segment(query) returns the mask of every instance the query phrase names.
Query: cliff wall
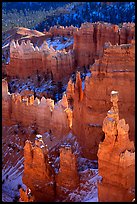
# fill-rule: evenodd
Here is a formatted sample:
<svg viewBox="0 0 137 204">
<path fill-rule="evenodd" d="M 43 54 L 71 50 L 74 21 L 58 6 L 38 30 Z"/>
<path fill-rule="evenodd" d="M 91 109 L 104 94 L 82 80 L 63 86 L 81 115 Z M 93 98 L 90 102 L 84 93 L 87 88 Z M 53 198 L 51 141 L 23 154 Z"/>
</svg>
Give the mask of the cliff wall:
<svg viewBox="0 0 137 204">
<path fill-rule="evenodd" d="M 40 102 L 40 100 L 36 98 L 33 102 L 34 103 L 28 101 L 28 99 L 22 99 L 18 100 L 20 97 L 20 95 L 11 95 L 15 97 L 12 101 L 12 112 L 11 116 L 13 121 L 17 122 L 21 122 L 24 126 L 35 125 L 35 126 L 40 134 L 42 134 L 47 131 L 58 137 L 60 137 L 63 135 L 68 133 L 70 129 L 67 114 L 65 109 L 67 109 L 57 105 L 54 106 L 54 101 L 50 99 L 46 99 L 43 97 Z"/>
<path fill-rule="evenodd" d="M 108 23 L 102 23 L 96 22 L 98 23 L 83 23 L 80 28 L 75 31 L 74 32 L 74 43 L 73 47 L 75 54 L 76 65 L 81 67 L 82 66 L 88 66 L 93 64 L 96 58 L 98 60 L 103 53 L 103 49 L 105 42 L 111 42 L 112 45 L 120 44 L 124 44 L 131 43 L 131 40 L 135 38 L 135 24 L 133 23 L 123 23 L 122 28 L 119 28 L 119 26 Z"/>
<path fill-rule="evenodd" d="M 105 42 L 109 42 L 110 41 L 113 45 L 118 44 L 124 44 L 131 43 L 132 39 L 134 39 L 135 27 L 135 23 L 124 23 L 120 29 L 117 25 L 113 25 L 108 23 L 100 23 L 83 23 L 79 29 L 72 26 L 63 28 L 62 26 L 59 27 L 55 26 L 51 28 L 49 32 L 51 36 L 74 36 L 74 42 L 73 49 L 67 51 L 63 50 L 59 51 L 55 51 L 51 46 L 50 49 L 45 41 L 38 49 L 37 45 L 35 48 L 29 39 L 26 43 L 25 40 L 21 41 L 21 45 L 17 42 L 12 41 L 10 45 L 10 63 L 8 67 L 7 65 L 6 71 L 8 76 L 13 77 L 26 78 L 32 75 L 38 74 L 50 75 L 56 81 L 61 81 L 65 77 L 69 78 L 71 74 L 77 66 L 88 66 L 94 63 L 95 59 L 99 59 L 101 55 L 102 57 Z"/>
<path fill-rule="evenodd" d="M 69 36 L 73 36 L 73 34 L 77 29 L 77 27 L 75 27 L 71 25 L 71 26 L 66 27 L 68 26 L 65 27 L 63 26 L 56 27 L 58 26 L 54 26 L 50 28 L 49 32 L 43 32 L 45 33 L 49 33 L 53 36 L 67 36 L 65 37 Z"/>
<path fill-rule="evenodd" d="M 103 142 L 99 144 L 98 159 L 99 175 L 101 175 L 103 179 L 98 185 L 98 194 L 100 202 L 119 202 L 131 202 L 135 196 L 134 194 L 135 182 L 135 154 L 134 143 L 130 141 L 128 135 L 129 129 L 129 125 L 125 123 L 125 119 L 119 119 L 118 96 L 118 92 L 112 90 L 111 95 L 111 101 L 113 104 L 112 108 L 108 112 L 106 117 L 103 122 L 103 130 L 105 134 L 105 138 Z"/>
<path fill-rule="evenodd" d="M 17 93 L 9 94 L 8 91 L 8 85 L 7 83 L 4 79 L 2 82 L 2 113 L 3 125 L 11 124 L 11 123 L 15 124 L 20 123 L 25 127 L 32 126 L 41 134 L 42 134 L 47 131 L 48 132 L 59 138 L 63 138 L 61 137 L 66 134 L 70 131 L 72 124 L 72 111 L 68 106 L 67 99 L 65 95 L 63 97 L 58 103 L 54 105 L 54 100 L 50 99 L 45 99 L 43 96 L 40 101 L 37 97 L 34 101 L 34 97 L 33 93 L 28 94 L 28 96 L 21 94 Z"/>
<path fill-rule="evenodd" d="M 91 77 L 86 77 L 85 82 L 83 93 L 82 92 L 82 87 L 81 82 L 76 83 L 81 80 L 78 76 L 76 81 L 73 100 L 74 100 L 73 111 L 72 128 L 73 132 L 77 137 L 83 151 L 83 156 L 91 158 L 95 158 L 97 153 L 98 147 L 99 142 L 103 139 L 104 135 L 102 128 L 102 123 L 106 112 L 110 106 L 109 97 L 109 93 L 113 90 L 118 90 L 120 96 L 119 100 L 119 104 L 121 108 L 120 117 L 123 116 L 131 127 L 130 130 L 129 136 L 131 140 L 134 140 L 135 134 L 134 136 L 135 124 L 134 120 L 135 108 L 135 47 L 134 42 L 133 44 L 121 45 L 106 45 L 109 46 L 105 48 L 103 57 L 96 61 L 92 67 L 91 65 Z M 80 95 L 82 96 L 82 100 L 80 99 Z"/>
<path fill-rule="evenodd" d="M 13 40 L 11 44 L 10 45 L 10 63 L 6 70 L 7 74 L 9 77 L 13 77 L 26 78 L 32 75 L 40 74 L 49 75 L 56 81 L 60 81 L 65 77 L 69 77 L 72 72 L 74 68 L 74 54 L 72 50 L 70 50 L 67 52 L 63 50 L 61 51 L 57 50 L 56 52 L 52 47 L 49 48 L 47 43 L 45 42 L 44 42 L 39 49 L 36 45 L 36 47 L 34 47 L 32 43 L 28 40 L 26 44 L 23 40 L 20 45 L 17 41 L 16 44 Z"/>
</svg>

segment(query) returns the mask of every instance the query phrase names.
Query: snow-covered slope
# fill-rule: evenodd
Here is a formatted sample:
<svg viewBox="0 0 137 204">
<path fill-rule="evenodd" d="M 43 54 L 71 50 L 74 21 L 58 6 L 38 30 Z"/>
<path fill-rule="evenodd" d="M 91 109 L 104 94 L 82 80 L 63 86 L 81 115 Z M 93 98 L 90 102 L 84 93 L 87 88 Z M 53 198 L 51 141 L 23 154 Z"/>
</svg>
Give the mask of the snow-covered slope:
<svg viewBox="0 0 137 204">
<path fill-rule="evenodd" d="M 49 47 L 51 46 L 56 50 L 61 50 L 66 48 L 72 45 L 73 45 L 74 41 L 73 37 L 69 38 L 65 37 L 54 37 L 51 41 L 51 38 L 49 38 L 45 41 L 47 42 Z"/>
<path fill-rule="evenodd" d="M 24 144 L 26 139 L 30 139 L 33 141 L 34 136 L 31 128 L 26 129 L 21 127 L 19 129 L 19 125 L 13 125 L 9 127 L 4 126 L 3 128 L 2 137 L 2 198 L 3 202 L 13 201 L 18 198 L 19 194 L 19 186 L 23 186 L 22 182 L 23 164 L 24 159 L 23 156 L 23 150 Z"/>
</svg>

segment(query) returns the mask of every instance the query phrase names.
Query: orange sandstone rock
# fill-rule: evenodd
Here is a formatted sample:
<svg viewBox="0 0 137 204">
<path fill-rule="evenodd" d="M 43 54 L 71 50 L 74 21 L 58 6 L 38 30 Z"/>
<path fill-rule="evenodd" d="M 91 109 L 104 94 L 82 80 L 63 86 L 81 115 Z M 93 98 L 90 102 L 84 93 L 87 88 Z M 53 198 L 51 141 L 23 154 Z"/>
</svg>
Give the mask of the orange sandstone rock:
<svg viewBox="0 0 137 204">
<path fill-rule="evenodd" d="M 83 97 L 82 83 L 81 76 L 80 77 L 80 72 L 77 72 L 76 79 L 75 90 L 77 94 L 78 92 L 78 101 L 82 101 Z"/>
<path fill-rule="evenodd" d="M 60 165 L 59 172 L 56 176 L 56 185 L 57 195 L 60 197 L 64 195 L 64 189 L 70 190 L 74 190 L 79 184 L 79 177 L 77 167 L 77 161 L 76 154 L 75 156 L 72 152 L 71 146 L 68 145 L 66 146 L 61 145 L 63 146 L 60 149 Z"/>
<path fill-rule="evenodd" d="M 79 91 L 75 85 L 74 104 L 73 109 L 72 132 L 76 135 L 79 142 L 82 148 L 83 156 L 91 158 L 96 158 L 99 142 L 103 139 L 104 135 L 102 128 L 103 118 L 105 117 L 105 113 L 108 109 L 110 105 L 109 98 L 109 93 L 113 90 L 118 90 L 120 97 L 118 102 L 121 109 L 119 116 L 123 116 L 128 123 L 130 127 L 129 138 L 134 141 L 134 134 L 135 124 L 134 120 L 135 108 L 135 48 L 134 44 L 113 45 L 113 46 L 109 44 L 104 50 L 104 55 L 91 66 L 91 77 L 86 77 L 85 82 L 85 87 L 83 93 L 83 97 L 82 101 L 78 101 L 79 99 Z"/>
<path fill-rule="evenodd" d="M 131 43 L 132 39 L 136 38 L 135 37 L 135 24 L 133 23 L 124 23 L 120 29 L 117 25 L 113 25 L 109 23 L 102 23 L 96 22 L 98 23 L 83 23 L 79 29 L 75 31 L 74 32 L 74 43 L 73 47 L 75 54 L 76 62 L 77 66 L 88 66 L 93 64 L 95 60 L 100 58 L 101 55 L 102 57 L 103 52 L 103 48 L 105 43 L 110 41 L 112 45 L 120 44 L 124 44 Z"/>
<path fill-rule="evenodd" d="M 54 201 L 59 198 L 66 198 L 68 192 L 69 192 L 77 188 L 79 184 L 79 177 L 77 165 L 77 158 L 75 154 L 73 153 L 70 145 L 62 145 L 60 149 L 60 166 L 59 171 L 55 176 L 55 173 L 50 161 L 49 160 L 49 154 L 47 146 L 44 143 L 41 135 L 36 135 L 35 143 L 33 146 L 31 142 L 27 140 L 24 147 L 24 170 L 22 179 L 24 184 L 27 186 L 27 189 L 31 189 L 32 193 L 32 197 L 29 198 L 27 191 L 22 191 L 24 190 L 20 189 L 20 200 L 26 202 L 30 201 L 28 200 L 30 199 L 35 201 L 33 202 L 44 201 L 42 202 Z"/>
<path fill-rule="evenodd" d="M 68 105 L 73 106 L 74 98 L 74 84 L 71 79 L 70 79 L 67 86 L 66 93 L 67 99 L 68 101 Z"/>
<path fill-rule="evenodd" d="M 8 92 L 8 84 L 6 80 L 4 78 L 2 81 L 2 124 L 5 125 L 10 125 L 11 123 L 10 118 L 11 120 L 11 112 L 12 108 L 11 110 L 12 106 L 11 101 L 11 97 L 9 93 Z"/>
<path fill-rule="evenodd" d="M 66 91 L 67 99 L 70 99 L 74 97 L 74 84 L 71 79 L 70 79 L 68 83 L 67 90 Z"/>
<path fill-rule="evenodd" d="M 98 184 L 98 191 L 99 201 L 104 202 L 112 202 L 117 201 L 124 202 L 132 201 L 134 197 L 135 179 L 135 160 L 134 143 L 130 141 L 128 136 L 129 126 L 124 119 L 119 120 L 118 107 L 118 92 L 111 92 L 111 101 L 113 105 L 110 111 L 109 110 L 107 116 L 103 122 L 103 130 L 105 134 L 105 138 L 103 142 L 99 144 L 98 156 L 99 174 L 103 177 L 102 182 Z"/>
<path fill-rule="evenodd" d="M 54 172 L 50 164 L 48 157 L 48 150 L 46 146 L 44 144 L 40 135 L 37 135 L 37 137 L 35 141 L 35 145 L 33 147 L 30 141 L 26 141 L 26 143 L 24 149 L 24 159 L 25 157 L 24 164 L 24 170 L 23 177 L 22 179 L 24 184 L 30 188 L 35 198 L 35 201 L 54 201 L 55 192 L 54 189 L 55 185 L 54 180 Z"/>
<path fill-rule="evenodd" d="M 36 47 L 28 40 L 27 42 L 23 41 L 22 40 L 20 45 L 17 40 L 16 44 L 14 40 L 13 40 L 10 45 L 10 63 L 6 70 L 7 74 L 9 77 L 13 77 L 26 78 L 32 75 L 41 74 L 52 76 L 55 81 L 60 81 L 65 77 L 69 77 L 72 72 L 74 69 L 74 54 L 72 50 L 69 50 L 67 53 L 65 50 L 59 51 L 60 50 L 55 51 L 52 47 L 49 48 L 45 40 L 39 49 L 36 45 Z"/>
<path fill-rule="evenodd" d="M 26 191 L 24 189 L 20 188 L 19 190 L 20 194 L 20 197 L 19 202 L 33 202 L 34 200 L 34 196 L 31 195 L 31 191 L 28 187 Z"/>
<path fill-rule="evenodd" d="M 72 25 L 68 27 L 66 26 L 67 27 L 61 26 L 57 27 L 56 25 L 52 27 L 51 27 L 49 31 L 50 32 L 46 32 L 44 33 L 49 33 L 53 36 L 73 36 L 74 31 L 78 29 Z"/>
<path fill-rule="evenodd" d="M 13 124 L 22 123 L 23 126 L 26 127 L 33 125 L 36 130 L 41 134 L 45 133 L 46 132 L 50 132 L 55 136 L 59 138 L 61 138 L 65 135 L 69 133 L 70 129 L 72 126 L 72 111 L 68 106 L 66 95 L 64 95 L 63 99 L 58 102 L 58 104 L 54 105 L 54 100 L 50 99 L 46 99 L 42 96 L 41 100 L 37 98 L 36 97 L 34 101 L 34 97 L 33 92 L 28 91 L 22 92 L 20 93 L 22 94 L 17 93 L 9 94 L 8 91 L 8 85 L 7 83 L 4 79 L 2 82 L 2 106 L 3 104 L 2 115 L 3 125 L 9 124 Z"/>
</svg>

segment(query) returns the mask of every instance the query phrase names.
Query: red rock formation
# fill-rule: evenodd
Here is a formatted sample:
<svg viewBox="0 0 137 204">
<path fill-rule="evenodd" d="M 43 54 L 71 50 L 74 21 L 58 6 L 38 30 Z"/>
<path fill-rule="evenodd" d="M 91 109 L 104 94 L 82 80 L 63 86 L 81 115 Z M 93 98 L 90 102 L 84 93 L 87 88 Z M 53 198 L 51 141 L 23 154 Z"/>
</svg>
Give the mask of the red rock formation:
<svg viewBox="0 0 137 204">
<path fill-rule="evenodd" d="M 32 75 L 39 73 L 43 74 L 52 75 L 55 81 L 61 81 L 65 77 L 69 76 L 74 70 L 75 66 L 88 66 L 94 63 L 95 59 L 97 59 L 102 55 L 103 51 L 104 43 L 110 41 L 113 45 L 117 43 L 120 44 L 127 43 L 131 43 L 131 40 L 134 39 L 134 35 L 135 31 L 134 32 L 135 24 L 133 23 L 124 23 L 122 28 L 120 28 L 116 25 L 114 25 L 107 23 L 83 23 L 79 29 L 72 26 L 68 27 L 61 27 L 57 28 L 56 26 L 52 27 L 48 33 L 53 36 L 54 35 L 66 36 L 67 35 L 74 36 L 74 43 L 73 50 L 65 51 L 55 51 L 52 47 L 48 48 L 47 42 L 42 42 L 47 38 L 45 34 L 36 35 L 35 38 L 37 39 L 32 39 L 32 43 L 36 43 L 36 40 L 44 44 L 37 43 L 42 46 L 39 48 L 36 46 L 35 48 L 29 39 L 26 43 L 25 40 L 21 40 L 21 44 L 17 43 L 13 41 L 10 46 L 10 63 L 8 67 L 7 65 L 6 71 L 8 76 L 12 77 L 16 77 L 25 78 Z"/>
<path fill-rule="evenodd" d="M 120 44 L 126 44 L 131 43 L 132 40 L 135 39 L 135 24 L 133 23 L 123 23 L 122 27 L 119 32 L 120 36 Z"/>
<path fill-rule="evenodd" d="M 60 165 L 59 172 L 56 177 L 56 187 L 57 195 L 60 197 L 64 195 L 64 189 L 70 190 L 74 190 L 79 184 L 79 177 L 77 167 L 77 161 L 76 154 L 75 156 L 72 152 L 71 146 L 65 146 L 61 145 L 63 146 L 60 149 Z"/>
<path fill-rule="evenodd" d="M 109 41 L 110 41 L 112 45 L 118 44 L 122 44 L 131 43 L 131 40 L 135 38 L 135 24 L 133 23 L 124 23 L 122 28 L 120 28 L 116 25 L 114 25 L 107 23 L 102 23 L 104 24 L 97 22 L 99 23 L 83 23 L 80 28 L 76 31 L 74 33 L 74 43 L 73 47 L 75 54 L 76 62 L 77 66 L 89 66 L 89 65 L 94 63 L 94 60 L 100 58 L 98 57 L 102 56 L 104 44 Z"/>
<path fill-rule="evenodd" d="M 7 65 L 3 63 L 2 64 L 2 79 L 4 79 L 6 75 L 6 69 Z"/>
<path fill-rule="evenodd" d="M 76 78 L 75 91 L 77 94 L 78 92 L 78 98 L 77 96 L 78 102 L 79 102 L 83 100 L 83 93 L 82 86 L 82 82 L 80 74 L 80 72 L 77 72 Z"/>
<path fill-rule="evenodd" d="M 74 43 L 73 48 L 75 53 L 76 63 L 78 66 L 82 66 L 86 65 L 93 64 L 94 61 L 92 60 L 94 59 L 93 54 L 95 54 L 95 47 L 93 41 L 93 31 L 94 29 L 93 24 L 87 23 L 89 24 L 82 24 L 79 30 L 75 31 L 74 34 Z"/>
<path fill-rule="evenodd" d="M 68 102 L 69 105 L 72 106 L 73 106 L 73 101 L 74 103 L 73 99 L 74 101 L 74 84 L 71 79 L 70 79 L 67 86 L 66 93 L 67 98 Z"/>
<path fill-rule="evenodd" d="M 71 109 L 70 108 L 66 108 L 65 111 L 67 115 L 69 128 L 72 129 L 72 114 L 73 114 Z"/>
<path fill-rule="evenodd" d="M 61 26 L 57 27 L 56 25 L 52 27 L 51 27 L 49 31 L 50 32 L 44 32 L 45 34 L 49 33 L 53 36 L 73 36 L 74 31 L 78 30 L 77 29 L 77 27 L 72 26 L 72 25 L 68 27 L 66 26 L 67 27 Z"/>
<path fill-rule="evenodd" d="M 42 136 L 38 135 L 37 134 L 37 139 L 36 137 L 34 148 L 32 145 L 30 141 L 26 141 L 26 143 L 24 149 L 24 159 L 25 157 L 24 164 L 24 171 L 22 179 L 24 184 L 28 186 L 31 190 L 33 195 L 34 195 L 36 203 L 38 201 L 54 201 L 55 192 L 54 189 L 55 185 L 54 180 L 54 172 L 50 164 L 48 157 L 48 150 L 46 146 L 44 144 L 42 138 Z"/>
<path fill-rule="evenodd" d="M 72 111 L 68 106 L 66 95 L 56 104 L 54 106 L 54 100 L 50 99 L 45 99 L 43 96 L 40 101 L 37 97 L 34 101 L 34 97 L 33 92 L 29 91 L 21 92 L 21 94 L 17 93 L 9 94 L 8 91 L 8 86 L 7 81 L 3 80 L 2 83 L 2 106 L 3 104 L 2 115 L 3 125 L 20 123 L 25 127 L 27 127 L 33 125 L 36 130 L 41 134 L 45 132 L 50 132 L 55 136 L 61 139 L 64 135 L 68 134 L 71 128 L 72 124 Z"/>
<path fill-rule="evenodd" d="M 31 191 L 28 187 L 26 191 L 24 189 L 20 188 L 19 190 L 20 194 L 20 197 L 19 202 L 33 202 L 34 200 L 34 196 L 31 195 Z"/>
<path fill-rule="evenodd" d="M 70 99 L 74 97 L 74 84 L 71 79 L 70 79 L 68 83 L 66 92 L 67 98 L 68 99 Z"/>
<path fill-rule="evenodd" d="M 108 109 L 110 105 L 108 101 L 109 97 L 109 93 L 113 90 L 118 90 L 120 96 L 119 100 L 119 104 L 121 108 L 120 117 L 123 116 L 126 120 L 130 126 L 130 131 L 129 136 L 131 140 L 134 140 L 134 133 L 135 125 L 134 121 L 135 105 L 135 44 L 129 44 L 125 45 L 115 45 L 113 46 L 109 45 L 105 48 L 103 57 L 96 61 L 91 68 L 91 77 L 86 77 L 85 82 L 85 87 L 83 93 L 83 97 L 82 101 L 78 101 L 79 99 L 79 91 L 75 85 L 74 103 L 73 112 L 72 128 L 74 135 L 76 135 L 79 142 L 82 148 L 83 156 L 91 158 L 96 158 L 98 147 L 99 142 L 103 139 L 104 134 L 102 131 L 102 124 L 105 113 Z"/>
<path fill-rule="evenodd" d="M 59 198 L 66 198 L 67 193 L 77 188 L 80 182 L 78 173 L 77 164 L 77 159 L 75 154 L 73 153 L 70 145 L 62 145 L 60 149 L 60 165 L 59 172 L 55 175 L 53 167 L 51 166 L 51 162 L 49 161 L 49 157 L 47 145 L 45 145 L 42 139 L 42 135 L 37 135 L 35 141 L 35 145 L 31 145 L 33 144 L 31 142 L 27 140 L 24 147 L 24 170 L 22 179 L 23 183 L 27 186 L 27 189 L 31 189 L 32 193 L 30 199 L 32 200 L 33 198 L 34 202 L 42 201 L 44 202 L 50 201 L 54 201 Z M 30 201 L 29 200 L 28 191 L 24 191 L 20 188 L 20 200 L 26 202 Z"/>
<path fill-rule="evenodd" d="M 12 94 L 12 112 L 11 116 L 13 121 L 16 122 L 21 122 L 24 126 L 28 126 L 34 124 L 38 129 L 38 133 L 42 134 L 47 131 L 51 131 L 54 136 L 61 137 L 69 132 L 69 120 L 66 112 L 64 107 L 57 104 L 54 107 L 54 100 L 49 99 L 45 99 L 43 96 L 41 100 L 40 100 L 36 98 L 34 101 L 34 95 L 27 97 L 23 97 L 19 94 Z"/>
<path fill-rule="evenodd" d="M 46 42 L 43 43 L 40 48 L 34 47 L 32 43 L 28 40 L 27 42 L 21 40 L 21 44 L 17 43 L 13 41 L 10 46 L 10 63 L 8 67 L 7 65 L 6 71 L 8 76 L 12 77 L 16 77 L 25 78 L 32 75 L 38 74 L 44 74 L 51 75 L 55 81 L 61 81 L 65 77 L 69 77 L 74 70 L 76 65 L 80 66 L 88 66 L 94 63 L 95 59 L 97 59 L 102 55 L 103 51 L 104 43 L 110 41 L 113 45 L 117 43 L 130 43 L 133 38 L 134 40 L 134 29 L 135 25 L 132 23 L 125 23 L 121 29 L 118 26 L 106 23 L 102 24 L 103 23 L 83 23 L 80 29 L 75 28 L 72 26 L 66 28 L 62 27 L 58 28 L 54 27 L 49 32 L 53 33 L 56 29 L 55 35 L 67 35 L 68 32 L 71 36 L 74 35 L 74 43 L 73 50 L 66 52 L 65 50 L 59 51 L 55 51 L 52 47 L 48 48 L 48 46 Z M 39 38 L 46 39 L 45 35 Z"/>
<path fill-rule="evenodd" d="M 42 74 L 52 75 L 54 80 L 56 81 L 60 81 L 61 80 L 65 77 L 69 77 L 69 76 L 72 72 L 74 68 L 74 56 L 73 51 L 69 50 L 68 52 L 64 51 L 56 51 L 51 47 L 49 48 L 47 43 L 45 42 L 44 42 L 39 49 L 36 45 L 35 49 L 33 45 L 29 40 L 26 44 L 23 40 L 20 45 L 18 44 L 13 41 L 10 45 L 10 63 L 6 70 L 8 76 L 10 77 L 14 77 L 25 78 L 31 76 L 31 75 Z"/>
<path fill-rule="evenodd" d="M 10 125 L 11 123 L 10 119 L 11 117 L 11 98 L 9 93 L 8 92 L 8 84 L 6 80 L 4 78 L 2 81 L 2 124 L 5 125 Z"/>
<path fill-rule="evenodd" d="M 119 120 L 118 99 L 118 92 L 112 90 L 111 95 L 111 102 L 113 103 L 113 107 L 109 110 L 107 116 L 103 122 L 103 130 L 105 134 L 105 138 L 103 142 L 99 144 L 98 156 L 98 160 L 99 174 L 103 177 L 102 182 L 98 184 L 98 191 L 99 201 L 104 202 L 125 202 L 132 201 L 135 196 L 134 194 L 135 182 L 135 160 L 134 143 L 129 140 L 128 134 L 129 130 L 129 126 L 124 119 Z"/>
<path fill-rule="evenodd" d="M 71 130 L 72 126 L 72 110 L 67 106 L 69 106 L 68 101 L 66 94 L 64 94 L 62 98 L 58 103 L 58 105 L 57 103 L 58 107 L 63 108 L 64 112 L 66 113 L 67 117 L 68 120 L 66 125 L 68 125 Z M 65 127 L 65 124 L 64 125 Z"/>
</svg>

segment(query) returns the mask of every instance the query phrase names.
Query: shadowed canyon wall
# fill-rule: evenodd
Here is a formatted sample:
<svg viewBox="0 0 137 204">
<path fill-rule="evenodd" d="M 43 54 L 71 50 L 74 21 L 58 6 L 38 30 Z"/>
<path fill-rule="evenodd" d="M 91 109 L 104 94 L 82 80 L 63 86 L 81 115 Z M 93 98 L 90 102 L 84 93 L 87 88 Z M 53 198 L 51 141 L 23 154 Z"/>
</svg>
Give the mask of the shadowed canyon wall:
<svg viewBox="0 0 137 204">
<path fill-rule="evenodd" d="M 113 104 L 112 108 L 108 112 L 106 117 L 103 122 L 103 130 L 105 134 L 105 138 L 103 142 L 99 144 L 98 155 L 98 161 L 99 175 L 101 175 L 103 179 L 98 185 L 98 196 L 100 202 L 131 202 L 135 196 L 134 192 L 135 184 L 135 154 L 134 143 L 129 140 L 128 131 L 129 133 L 129 125 L 125 123 L 125 119 L 119 119 L 118 96 L 118 92 L 112 90 L 111 95 L 111 101 Z"/>
<path fill-rule="evenodd" d="M 74 100 L 73 112 L 72 129 L 74 134 L 76 135 L 79 142 L 82 147 L 83 155 L 90 158 L 95 158 L 97 153 L 98 147 L 99 142 L 103 139 L 104 135 L 102 131 L 102 123 L 106 112 L 110 106 L 109 97 L 109 93 L 113 90 L 118 90 L 120 96 L 119 99 L 119 105 L 121 108 L 120 116 L 124 117 L 130 126 L 131 128 L 129 134 L 130 139 L 134 141 L 135 122 L 134 118 L 135 110 L 135 45 L 133 41 L 133 44 L 114 45 L 114 47 L 108 43 L 104 51 L 103 57 L 96 61 L 92 67 L 91 65 L 91 77 L 86 77 L 85 81 L 84 90 L 83 92 L 82 87 L 82 83 L 78 73 L 75 87 L 73 100 Z M 71 90 L 68 95 L 71 96 Z"/>
</svg>

